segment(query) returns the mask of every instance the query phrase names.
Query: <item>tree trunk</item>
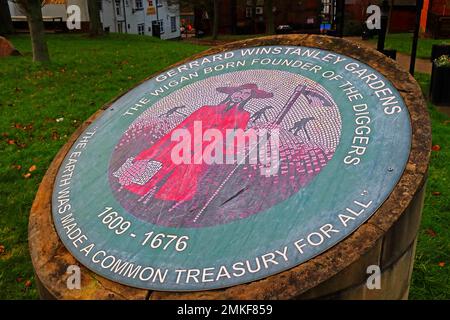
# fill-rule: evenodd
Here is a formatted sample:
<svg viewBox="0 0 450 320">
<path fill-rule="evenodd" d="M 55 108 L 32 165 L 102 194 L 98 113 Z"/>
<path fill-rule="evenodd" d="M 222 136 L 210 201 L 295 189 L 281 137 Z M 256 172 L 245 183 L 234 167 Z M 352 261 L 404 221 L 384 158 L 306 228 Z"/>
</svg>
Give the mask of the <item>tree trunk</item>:
<svg viewBox="0 0 450 320">
<path fill-rule="evenodd" d="M 0 35 L 12 34 L 14 31 L 12 22 L 9 8 L 7 0 L 0 0 Z"/>
<path fill-rule="evenodd" d="M 274 34 L 275 32 L 274 23 L 273 4 L 273 0 L 265 0 L 264 5 L 265 3 L 264 13 L 265 11 L 265 13 L 266 33 L 270 35 Z"/>
<path fill-rule="evenodd" d="M 90 25 L 89 35 L 92 37 L 95 37 L 103 35 L 103 27 L 100 18 L 100 12 L 97 0 L 88 0 L 88 6 Z"/>
<path fill-rule="evenodd" d="M 26 6 L 25 9 L 27 17 L 30 34 L 32 43 L 33 57 L 33 61 L 38 62 L 48 62 L 50 59 L 46 40 L 41 8 L 41 0 L 26 0 L 24 2 Z"/>
<path fill-rule="evenodd" d="M 215 40 L 218 38 L 219 19 L 219 0 L 213 0 L 213 26 L 212 35 L 212 39 Z"/>
</svg>

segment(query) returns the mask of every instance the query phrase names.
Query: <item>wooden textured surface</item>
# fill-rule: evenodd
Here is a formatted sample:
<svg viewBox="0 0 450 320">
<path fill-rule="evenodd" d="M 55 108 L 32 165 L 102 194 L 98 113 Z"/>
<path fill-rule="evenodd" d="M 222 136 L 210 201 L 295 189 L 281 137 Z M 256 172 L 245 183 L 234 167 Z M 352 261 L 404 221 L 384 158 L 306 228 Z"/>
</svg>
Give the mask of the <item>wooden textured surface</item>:
<svg viewBox="0 0 450 320">
<path fill-rule="evenodd" d="M 431 128 L 426 106 L 419 86 L 409 74 L 390 59 L 379 53 L 342 39 L 312 35 L 287 35 L 261 38 L 241 41 L 210 49 L 166 69 L 200 57 L 246 46 L 281 45 L 299 45 L 319 48 L 336 52 L 364 62 L 388 78 L 402 96 L 411 116 L 412 130 L 412 144 L 408 163 L 402 177 L 389 197 L 371 218 L 345 240 L 322 254 L 290 270 L 250 283 L 219 290 L 186 293 L 149 291 L 132 288 L 109 281 L 81 266 L 82 282 L 80 290 L 69 290 L 66 286 L 66 269 L 68 265 L 77 263 L 58 238 L 52 223 L 51 212 L 51 198 L 53 185 L 58 169 L 66 154 L 75 140 L 91 122 L 95 120 L 109 104 L 89 118 L 74 134 L 60 151 L 49 168 L 40 186 L 30 214 L 29 231 L 29 241 L 31 256 L 38 280 L 42 288 L 42 297 L 53 297 L 59 299 L 282 299 L 303 298 L 319 298 L 335 294 L 334 298 L 366 298 L 371 296 L 361 289 L 365 282 L 365 268 L 371 264 L 379 264 L 383 272 L 406 272 L 410 275 L 411 264 L 413 260 L 413 247 L 420 221 L 420 215 L 423 203 L 423 194 L 431 147 Z M 408 296 L 405 287 L 389 289 L 396 290 L 398 294 L 372 296 L 376 298 L 398 298 Z"/>
</svg>

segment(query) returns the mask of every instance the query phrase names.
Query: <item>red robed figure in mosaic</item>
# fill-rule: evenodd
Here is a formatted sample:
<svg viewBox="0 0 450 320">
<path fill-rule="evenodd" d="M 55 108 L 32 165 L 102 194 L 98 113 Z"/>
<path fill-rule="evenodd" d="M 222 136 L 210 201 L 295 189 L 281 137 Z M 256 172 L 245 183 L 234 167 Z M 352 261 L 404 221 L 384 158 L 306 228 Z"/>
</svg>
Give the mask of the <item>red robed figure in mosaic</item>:
<svg viewBox="0 0 450 320">
<path fill-rule="evenodd" d="M 218 105 L 206 105 L 199 108 L 148 149 L 144 150 L 133 158 L 129 158 L 125 164 L 113 174 L 118 177 L 121 185 L 128 190 L 138 195 L 143 196 L 153 192 L 155 198 L 163 200 L 180 201 L 186 201 L 192 199 L 196 192 L 199 181 L 209 165 L 202 161 L 194 161 L 201 159 L 204 148 L 212 143 L 199 138 L 194 139 L 194 135 L 203 135 L 206 130 L 211 129 L 219 130 L 223 138 L 227 136 L 226 131 L 236 129 L 246 130 L 251 114 L 244 109 L 245 104 L 252 99 L 261 99 L 274 97 L 272 93 L 259 89 L 256 84 L 249 83 L 235 87 L 220 87 L 216 89 L 218 92 L 228 94 L 227 98 Z M 171 157 L 173 148 L 180 142 L 173 140 L 172 134 L 178 129 L 183 129 L 190 133 L 192 154 L 190 163 L 175 164 Z M 195 148 L 193 144 L 196 139 L 202 141 L 202 148 Z M 198 123 L 201 123 L 201 132 L 195 132 L 194 127 L 198 127 Z M 237 150 L 232 149 L 233 153 Z"/>
</svg>

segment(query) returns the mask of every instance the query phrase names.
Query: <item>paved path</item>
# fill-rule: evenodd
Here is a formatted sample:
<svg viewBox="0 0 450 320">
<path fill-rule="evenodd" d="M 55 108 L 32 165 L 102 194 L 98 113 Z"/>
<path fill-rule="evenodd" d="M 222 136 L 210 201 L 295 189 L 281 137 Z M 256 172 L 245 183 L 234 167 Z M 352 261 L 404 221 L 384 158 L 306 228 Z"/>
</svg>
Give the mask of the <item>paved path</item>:
<svg viewBox="0 0 450 320">
<path fill-rule="evenodd" d="M 219 38 L 218 40 L 202 39 L 193 38 L 183 39 L 183 40 L 191 43 L 210 46 L 220 45 L 231 42 L 235 40 L 224 40 Z M 415 71 L 422 73 L 431 74 L 432 64 L 430 60 L 426 59 L 417 58 L 416 60 Z M 405 54 L 397 52 L 396 62 L 402 67 L 409 72 L 410 60 L 410 55 Z M 375 49 L 376 47 L 376 43 L 372 41 L 366 41 L 361 39 L 361 37 L 345 37 L 345 39 L 356 42 L 362 46 L 369 47 Z M 444 107 L 435 107 L 440 111 L 450 116 L 450 106 L 446 106 Z"/>
<path fill-rule="evenodd" d="M 431 74 L 432 65 L 430 60 L 417 58 L 416 60 L 415 71 L 423 73 Z M 396 61 L 406 70 L 409 70 L 410 62 L 410 55 L 405 54 L 397 52 L 397 57 Z M 372 41 L 362 40 L 361 37 L 345 37 L 345 39 L 356 42 L 361 45 L 372 48 L 376 48 L 376 43 Z"/>
</svg>

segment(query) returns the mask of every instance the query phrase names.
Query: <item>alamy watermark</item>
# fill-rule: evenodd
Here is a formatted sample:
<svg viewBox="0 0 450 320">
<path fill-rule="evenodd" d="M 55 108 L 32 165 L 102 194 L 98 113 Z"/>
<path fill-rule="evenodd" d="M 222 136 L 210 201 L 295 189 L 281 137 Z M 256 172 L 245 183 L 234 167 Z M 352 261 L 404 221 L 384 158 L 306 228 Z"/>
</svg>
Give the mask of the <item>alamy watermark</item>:
<svg viewBox="0 0 450 320">
<path fill-rule="evenodd" d="M 71 5 L 69 6 L 68 6 L 66 11 L 67 15 L 66 25 L 69 30 L 80 30 L 81 28 L 81 10 L 79 6 L 77 5 Z"/>
<path fill-rule="evenodd" d="M 171 151 L 171 161 L 176 165 L 184 164 L 191 165 L 208 164 L 206 165 L 221 164 L 239 165 L 243 164 L 260 165 L 260 174 L 266 176 L 272 176 L 278 173 L 280 164 L 279 147 L 279 128 L 261 128 L 257 129 L 251 128 L 245 130 L 241 129 L 226 129 L 225 131 L 213 128 L 203 130 L 201 121 L 194 121 L 193 130 L 181 128 L 174 130 L 171 135 L 171 141 L 176 142 Z"/>
<path fill-rule="evenodd" d="M 366 270 L 366 273 L 371 276 L 369 276 L 366 281 L 366 286 L 369 290 L 373 290 L 375 289 L 380 290 L 381 288 L 381 270 L 379 266 L 377 265 L 369 265 Z"/>
<path fill-rule="evenodd" d="M 69 265 L 66 271 L 66 274 L 70 274 L 66 281 L 66 285 L 69 290 L 72 290 L 77 289 L 77 290 L 81 289 L 81 274 L 80 267 L 76 265 Z"/>
<path fill-rule="evenodd" d="M 381 28 L 381 8 L 377 5 L 371 5 L 366 9 L 366 13 L 371 15 L 367 18 L 366 23 L 366 25 L 369 30 L 380 30 Z"/>
</svg>

